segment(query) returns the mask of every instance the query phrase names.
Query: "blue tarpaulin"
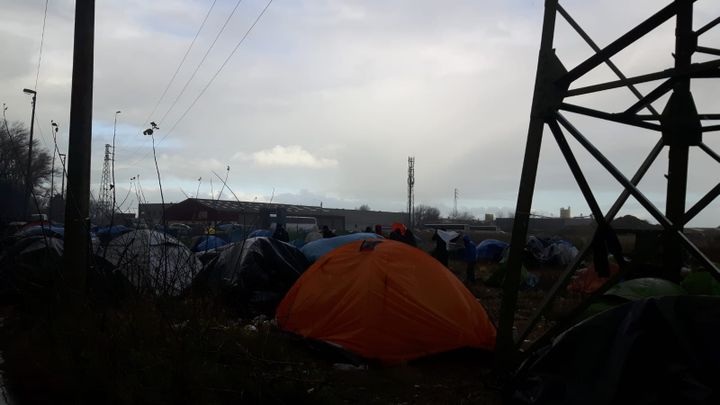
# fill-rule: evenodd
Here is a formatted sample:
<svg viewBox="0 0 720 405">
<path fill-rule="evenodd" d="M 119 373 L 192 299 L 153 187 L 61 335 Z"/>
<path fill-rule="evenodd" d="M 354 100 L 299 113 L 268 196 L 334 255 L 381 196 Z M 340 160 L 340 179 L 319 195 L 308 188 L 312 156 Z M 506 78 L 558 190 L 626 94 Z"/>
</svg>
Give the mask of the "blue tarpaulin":
<svg viewBox="0 0 720 405">
<path fill-rule="evenodd" d="M 16 235 L 22 237 L 27 237 L 36 235 L 40 235 L 44 234 L 49 236 L 56 235 L 60 237 L 64 237 L 64 227 L 50 225 L 44 224 L 46 225 L 34 225 L 23 229 Z"/>
<path fill-rule="evenodd" d="M 115 225 L 111 227 L 110 226 L 102 227 L 97 227 L 94 231 L 95 234 L 100 237 L 101 236 L 108 235 L 113 238 L 124 233 L 133 230 L 123 225 Z"/>
<path fill-rule="evenodd" d="M 253 231 L 248 235 L 248 240 L 249 238 L 260 237 L 272 237 L 273 232 L 269 230 L 262 229 L 258 229 Z"/>
<path fill-rule="evenodd" d="M 501 241 L 493 239 L 487 239 L 479 243 L 477 247 L 477 261 L 485 261 L 498 262 L 502 257 L 503 252 L 509 245 L 508 243 Z"/>
<path fill-rule="evenodd" d="M 219 247 L 223 246 L 227 244 L 227 242 L 221 238 L 213 235 L 206 236 L 201 236 L 197 244 L 193 247 L 192 251 L 196 252 L 200 252 L 215 249 Z"/>
<path fill-rule="evenodd" d="M 330 238 L 319 239 L 308 243 L 302 247 L 301 251 L 311 263 L 314 262 L 324 255 L 339 247 L 357 240 L 373 239 L 384 238 L 374 233 L 354 233 L 346 235 L 337 236 Z"/>
</svg>

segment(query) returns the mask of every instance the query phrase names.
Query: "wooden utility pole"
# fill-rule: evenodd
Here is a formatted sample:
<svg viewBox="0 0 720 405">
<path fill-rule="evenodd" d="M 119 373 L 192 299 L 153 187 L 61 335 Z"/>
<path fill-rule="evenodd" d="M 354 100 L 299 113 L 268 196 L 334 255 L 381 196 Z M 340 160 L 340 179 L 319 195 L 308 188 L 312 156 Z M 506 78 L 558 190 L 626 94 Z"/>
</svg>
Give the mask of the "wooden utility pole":
<svg viewBox="0 0 720 405">
<path fill-rule="evenodd" d="M 89 266 L 89 204 L 91 153 L 92 110 L 93 102 L 94 26 L 95 0 L 76 1 L 74 37 L 74 45 L 69 138 L 67 180 L 67 201 L 65 215 L 65 245 L 64 262 L 65 266 L 63 278 L 65 293 L 84 294 L 86 273 Z"/>
</svg>

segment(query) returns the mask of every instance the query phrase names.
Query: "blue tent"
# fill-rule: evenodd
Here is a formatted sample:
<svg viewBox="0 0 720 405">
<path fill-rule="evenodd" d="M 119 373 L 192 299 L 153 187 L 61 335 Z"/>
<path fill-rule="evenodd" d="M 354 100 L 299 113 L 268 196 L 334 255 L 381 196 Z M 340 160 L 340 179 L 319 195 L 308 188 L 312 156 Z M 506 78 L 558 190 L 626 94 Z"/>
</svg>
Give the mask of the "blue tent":
<svg viewBox="0 0 720 405">
<path fill-rule="evenodd" d="M 272 237 L 272 231 L 264 229 L 258 229 L 253 231 L 249 234 L 247 238 L 262 237 Z"/>
<path fill-rule="evenodd" d="M 23 229 L 15 235 L 22 237 L 27 237 L 37 235 L 56 236 L 60 237 L 64 237 L 64 227 L 44 224 L 45 225 L 34 225 Z"/>
<path fill-rule="evenodd" d="M 301 251 L 311 263 L 317 260 L 334 249 L 357 240 L 373 239 L 384 238 L 374 233 L 354 233 L 351 234 L 320 239 L 305 244 L 301 249 Z"/>
<path fill-rule="evenodd" d="M 197 244 L 193 247 L 192 251 L 196 252 L 200 252 L 215 249 L 219 247 L 223 246 L 227 244 L 227 242 L 221 238 L 213 235 L 207 236 L 201 236 L 199 239 Z"/>
<path fill-rule="evenodd" d="M 127 232 L 131 231 L 131 229 L 125 226 L 121 225 L 116 225 L 112 226 L 98 227 L 93 232 L 99 237 L 103 236 L 108 235 L 113 238 Z"/>
<path fill-rule="evenodd" d="M 477 247 L 477 261 L 486 261 L 497 262 L 501 259 L 503 252 L 509 245 L 508 243 L 501 241 L 493 239 L 487 239 L 479 243 Z"/>
</svg>

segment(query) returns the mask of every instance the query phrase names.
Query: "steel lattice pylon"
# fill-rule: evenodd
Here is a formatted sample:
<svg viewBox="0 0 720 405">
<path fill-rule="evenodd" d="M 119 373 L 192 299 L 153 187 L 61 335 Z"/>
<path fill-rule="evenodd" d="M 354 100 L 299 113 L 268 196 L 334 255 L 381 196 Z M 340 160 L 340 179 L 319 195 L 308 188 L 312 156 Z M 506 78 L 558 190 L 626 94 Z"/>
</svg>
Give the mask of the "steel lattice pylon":
<svg viewBox="0 0 720 405">
<path fill-rule="evenodd" d="M 98 199 L 98 205 L 103 216 L 110 212 L 112 201 L 112 189 L 113 185 L 111 183 L 111 164 L 112 158 L 111 145 L 106 143 L 105 149 L 102 174 Z"/>
<path fill-rule="evenodd" d="M 629 266 L 621 252 L 620 245 L 610 223 L 630 196 L 634 197 L 663 228 L 665 276 L 669 278 L 678 275 L 683 262 L 683 249 L 720 280 L 720 271 L 683 233 L 685 225 L 720 195 L 720 182 L 691 208 L 686 209 L 686 201 L 689 148 L 698 147 L 720 164 L 720 156 L 701 141 L 705 132 L 720 130 L 720 125 L 702 125 L 703 120 L 720 120 L 720 114 L 697 113 L 690 86 L 692 80 L 720 78 L 720 58 L 700 63 L 692 63 L 692 56 L 696 52 L 720 56 L 720 50 L 697 45 L 702 35 L 720 23 L 720 16 L 694 32 L 692 24 L 694 0 L 676 0 L 665 7 L 603 48 L 599 48 L 556 0 L 546 0 L 540 49 L 525 153 L 514 222 L 497 339 L 498 367 L 507 370 L 515 363 L 520 346 L 558 293 L 568 281 L 581 261 L 591 252 L 602 269 L 603 259 L 607 268 L 607 252 L 615 256 L 621 270 L 572 313 L 568 318 L 585 309 L 592 299 L 603 293 L 628 272 Z M 544 128 L 547 124 L 592 213 L 597 226 L 591 245 L 585 248 L 565 270 L 518 338 L 513 340 L 513 329 L 523 253 L 526 239 Z M 657 131 L 659 139 L 634 175 L 629 179 L 619 170 L 566 118 L 563 112 L 570 112 L 594 118 Z M 665 70 L 627 78 L 609 59 L 670 19 L 676 19 L 674 65 Z M 566 139 L 568 133 L 623 186 L 624 190 L 609 210 L 603 213 Z M 568 71 L 553 50 L 556 17 L 559 13 L 596 53 Z M 668 182 L 664 214 L 636 187 L 664 147 L 668 147 Z M 567 102 L 567 98 L 627 87 L 639 100 L 620 111 L 602 111 Z M 573 83 L 604 62 L 617 75 L 618 80 L 582 87 L 573 87 Z M 565 327 L 565 323 L 560 322 L 534 343 L 531 349 L 538 347 Z M 663 112 L 658 112 L 651 104 L 668 92 L 670 96 Z M 641 94 L 634 85 L 659 81 L 655 88 L 646 95 Z M 649 114 L 639 114 L 646 109 Z"/>
</svg>

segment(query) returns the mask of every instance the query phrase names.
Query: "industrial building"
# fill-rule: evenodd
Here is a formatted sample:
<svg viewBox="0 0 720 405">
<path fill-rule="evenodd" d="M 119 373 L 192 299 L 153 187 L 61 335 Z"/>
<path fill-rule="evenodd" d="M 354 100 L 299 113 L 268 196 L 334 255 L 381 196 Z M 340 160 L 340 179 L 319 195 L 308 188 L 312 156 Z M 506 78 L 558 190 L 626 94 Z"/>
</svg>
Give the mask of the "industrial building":
<svg viewBox="0 0 720 405">
<path fill-rule="evenodd" d="M 188 224 L 223 223 L 235 223 L 255 227 L 265 227 L 268 215 L 281 215 L 303 217 L 312 217 L 316 219 L 319 227 L 326 226 L 332 229 L 350 231 L 362 231 L 368 226 L 372 227 L 377 224 L 387 227 L 396 222 L 407 222 L 408 213 L 364 210 L 326 208 L 314 206 L 223 200 L 189 198 L 181 202 L 173 204 L 166 204 L 165 211 L 165 217 L 168 222 L 180 222 Z M 139 204 L 139 218 L 144 220 L 148 223 L 158 223 L 162 217 L 162 210 L 159 204 Z"/>
</svg>

